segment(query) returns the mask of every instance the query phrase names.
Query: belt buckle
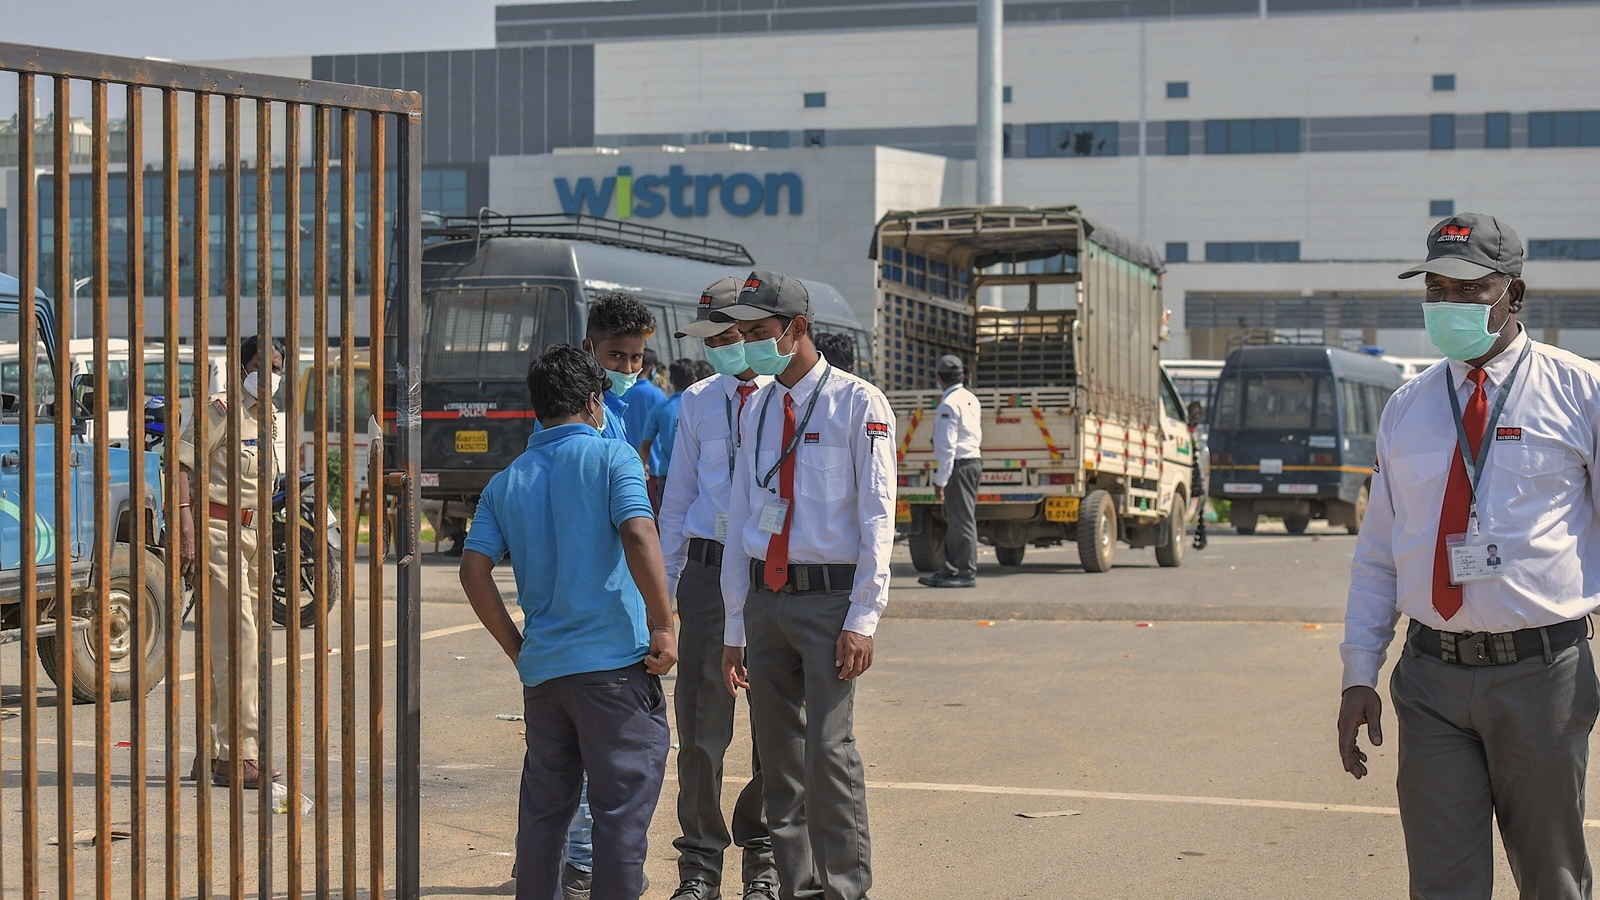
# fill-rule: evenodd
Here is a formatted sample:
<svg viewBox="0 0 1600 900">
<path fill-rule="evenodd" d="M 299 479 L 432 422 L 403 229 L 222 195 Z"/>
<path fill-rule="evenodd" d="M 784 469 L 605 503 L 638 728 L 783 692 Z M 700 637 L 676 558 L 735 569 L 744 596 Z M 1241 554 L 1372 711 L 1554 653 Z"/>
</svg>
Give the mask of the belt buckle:
<svg viewBox="0 0 1600 900">
<path fill-rule="evenodd" d="M 1460 664 L 1470 666 L 1491 666 L 1496 664 L 1489 645 L 1491 634 L 1487 632 L 1476 632 L 1458 635 L 1455 643 L 1457 660 Z"/>
</svg>

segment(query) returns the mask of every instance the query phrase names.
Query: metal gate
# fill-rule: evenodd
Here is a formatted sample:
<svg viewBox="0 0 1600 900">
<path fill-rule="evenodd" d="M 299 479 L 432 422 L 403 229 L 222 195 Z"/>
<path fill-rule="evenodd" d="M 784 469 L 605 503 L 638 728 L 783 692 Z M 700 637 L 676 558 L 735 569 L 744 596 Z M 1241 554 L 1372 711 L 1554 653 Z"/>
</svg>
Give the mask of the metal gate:
<svg viewBox="0 0 1600 900">
<path fill-rule="evenodd" d="M 0 144 L 18 173 L 9 192 L 0 184 L 6 277 L 0 279 L 0 637 L 0 658 L 0 895 L 188 896 L 418 895 L 419 569 L 414 551 L 419 426 L 420 95 L 0 43 L 0 112 L 14 98 L 15 142 Z M 245 373 L 242 340 L 252 335 L 285 337 L 281 395 L 268 404 L 270 342 L 262 341 L 256 376 Z M 400 413 L 388 435 L 379 429 L 385 366 L 394 366 Z M 251 752 L 282 780 L 250 789 L 246 761 Z M 397 442 L 398 471 L 383 472 L 383 441 Z M 193 535 L 193 569 L 185 574 L 185 535 Z"/>
</svg>

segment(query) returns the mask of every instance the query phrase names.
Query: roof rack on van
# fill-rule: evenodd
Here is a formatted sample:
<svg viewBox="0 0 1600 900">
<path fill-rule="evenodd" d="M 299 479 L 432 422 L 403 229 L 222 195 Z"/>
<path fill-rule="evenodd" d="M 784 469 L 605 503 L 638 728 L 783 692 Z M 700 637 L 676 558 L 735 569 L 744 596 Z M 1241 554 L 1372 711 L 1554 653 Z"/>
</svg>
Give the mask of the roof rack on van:
<svg viewBox="0 0 1600 900">
<path fill-rule="evenodd" d="M 490 237 L 536 237 L 578 240 L 670 255 L 715 264 L 733 266 L 754 266 L 754 261 L 743 244 L 624 221 L 584 215 L 554 214 L 504 214 L 485 208 L 475 216 L 440 216 L 424 230 L 424 237 L 443 241 L 472 240 L 479 246 Z"/>
</svg>

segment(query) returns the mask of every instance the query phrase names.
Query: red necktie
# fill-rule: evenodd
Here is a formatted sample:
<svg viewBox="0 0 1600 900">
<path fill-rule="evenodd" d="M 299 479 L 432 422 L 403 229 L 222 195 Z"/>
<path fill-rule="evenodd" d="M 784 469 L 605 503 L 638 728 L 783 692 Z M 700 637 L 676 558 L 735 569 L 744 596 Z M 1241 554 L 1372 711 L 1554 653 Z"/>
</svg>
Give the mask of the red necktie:
<svg viewBox="0 0 1600 900">
<path fill-rule="evenodd" d="M 769 538 L 764 577 L 765 584 L 771 591 L 778 592 L 788 581 L 789 525 L 793 515 L 792 506 L 785 518 L 782 530 Z M 795 453 L 789 453 L 783 460 L 780 470 L 780 497 L 792 503 L 794 495 L 795 465 Z M 784 427 L 780 453 L 788 449 L 795 437 L 796 424 L 791 395 L 786 394 L 784 400 Z"/>
<path fill-rule="evenodd" d="M 737 424 L 736 428 L 737 441 L 742 442 L 742 413 L 749 396 L 757 390 L 757 386 L 753 384 L 741 384 L 736 387 L 736 390 L 739 395 L 739 405 L 735 420 Z"/>
<path fill-rule="evenodd" d="M 1458 612 L 1464 602 L 1461 587 L 1452 583 L 1446 539 L 1448 535 L 1465 533 L 1468 528 L 1472 494 L 1467 465 L 1458 446 L 1453 458 L 1441 511 L 1435 552 L 1432 601 L 1435 609 L 1448 621 Z M 1487 374 L 1482 368 L 1472 368 L 1467 377 L 1475 386 L 1464 413 L 1463 425 L 1473 456 L 1477 458 L 1487 425 L 1487 400 L 1483 385 Z"/>
</svg>

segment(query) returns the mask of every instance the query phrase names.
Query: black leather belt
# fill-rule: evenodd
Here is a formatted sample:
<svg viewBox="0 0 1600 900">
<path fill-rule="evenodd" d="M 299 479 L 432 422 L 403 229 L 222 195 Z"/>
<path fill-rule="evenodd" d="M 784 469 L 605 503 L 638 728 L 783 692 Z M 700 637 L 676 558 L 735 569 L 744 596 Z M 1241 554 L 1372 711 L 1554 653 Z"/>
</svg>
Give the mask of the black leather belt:
<svg viewBox="0 0 1600 900">
<path fill-rule="evenodd" d="M 687 558 L 692 561 L 699 562 L 706 566 L 721 567 L 724 551 L 724 545 L 718 541 L 698 538 L 690 538 L 688 548 Z"/>
<path fill-rule="evenodd" d="M 1589 636 L 1589 619 L 1585 618 L 1550 626 L 1499 633 L 1480 632 L 1462 633 L 1439 631 L 1413 620 L 1408 630 L 1407 647 L 1414 655 L 1425 654 L 1452 664 L 1472 666 L 1490 666 L 1514 663 L 1520 660 L 1540 658 L 1548 661 L 1557 653 L 1587 640 Z"/>
<path fill-rule="evenodd" d="M 847 591 L 853 588 L 857 566 L 837 564 L 790 564 L 787 583 L 779 591 L 783 593 L 798 593 Z M 758 588 L 765 588 L 765 560 L 750 560 L 751 584 Z"/>
</svg>

